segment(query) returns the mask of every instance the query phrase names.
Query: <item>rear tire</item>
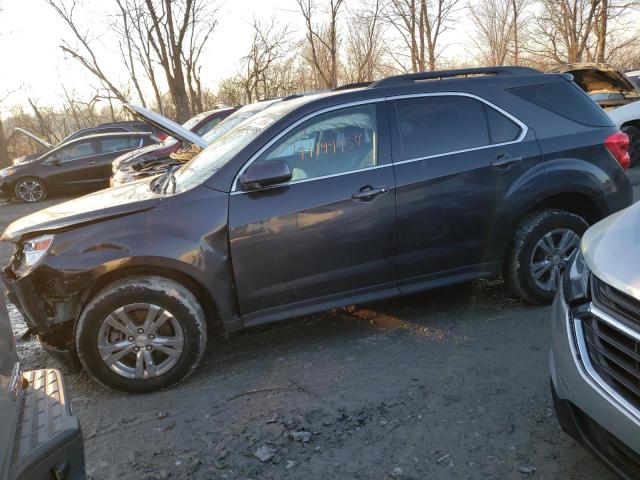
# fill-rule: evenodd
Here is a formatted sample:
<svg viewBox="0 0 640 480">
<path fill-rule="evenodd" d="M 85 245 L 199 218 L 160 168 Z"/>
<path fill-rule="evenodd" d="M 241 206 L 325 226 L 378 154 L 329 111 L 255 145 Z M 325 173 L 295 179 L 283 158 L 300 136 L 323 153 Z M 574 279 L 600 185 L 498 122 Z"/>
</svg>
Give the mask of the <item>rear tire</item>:
<svg viewBox="0 0 640 480">
<path fill-rule="evenodd" d="M 127 392 L 144 393 L 172 386 L 186 378 L 198 365 L 205 350 L 207 339 L 207 331 L 204 311 L 194 295 L 181 284 L 159 276 L 132 276 L 109 284 L 91 299 L 84 309 L 76 327 L 75 343 L 80 361 L 91 377 L 105 386 Z"/>
<path fill-rule="evenodd" d="M 629 136 L 629 144 L 630 166 L 633 167 L 640 163 L 640 131 L 637 127 L 631 126 L 626 126 L 621 129 L 621 131 Z"/>
<path fill-rule="evenodd" d="M 15 184 L 14 191 L 15 196 L 20 202 L 31 203 L 42 201 L 46 198 L 47 194 L 46 186 L 41 179 L 33 177 L 30 177 L 21 179 Z"/>
<path fill-rule="evenodd" d="M 533 213 L 524 219 L 517 230 L 505 259 L 504 275 L 507 285 L 513 293 L 531 303 L 548 304 L 552 302 L 561 274 L 568 259 L 579 245 L 579 239 L 589 226 L 581 216 L 561 210 L 550 209 Z"/>
</svg>

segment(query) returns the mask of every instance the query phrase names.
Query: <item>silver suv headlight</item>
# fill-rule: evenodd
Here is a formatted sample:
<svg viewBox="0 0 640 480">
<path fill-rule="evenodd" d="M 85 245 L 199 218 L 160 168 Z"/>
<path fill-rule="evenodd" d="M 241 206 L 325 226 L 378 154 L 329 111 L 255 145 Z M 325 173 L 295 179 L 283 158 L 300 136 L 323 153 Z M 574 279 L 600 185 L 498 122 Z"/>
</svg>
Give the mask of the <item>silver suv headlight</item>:
<svg viewBox="0 0 640 480">
<path fill-rule="evenodd" d="M 26 240 L 18 247 L 18 257 L 14 266 L 16 273 L 20 274 L 33 267 L 44 257 L 51 247 L 55 236 L 50 234 L 36 237 Z"/>
<path fill-rule="evenodd" d="M 589 283 L 590 271 L 585 261 L 581 251 L 577 249 L 570 261 L 564 273 L 564 279 L 563 286 L 565 301 L 572 306 L 587 301 L 589 297 Z"/>
</svg>

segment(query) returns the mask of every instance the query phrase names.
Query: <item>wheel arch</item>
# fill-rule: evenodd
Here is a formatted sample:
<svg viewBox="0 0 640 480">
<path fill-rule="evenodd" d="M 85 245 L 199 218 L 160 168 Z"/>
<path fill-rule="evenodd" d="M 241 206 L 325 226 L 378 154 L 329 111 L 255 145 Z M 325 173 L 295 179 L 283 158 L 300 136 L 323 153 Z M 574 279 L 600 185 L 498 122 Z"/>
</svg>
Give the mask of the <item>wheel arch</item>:
<svg viewBox="0 0 640 480">
<path fill-rule="evenodd" d="M 584 192 L 572 191 L 552 194 L 540 200 L 525 213 L 525 216 L 538 211 L 549 209 L 557 209 L 566 211 L 580 216 L 591 225 L 605 217 L 604 212 L 602 207 L 597 203 L 593 197 Z"/>
<path fill-rule="evenodd" d="M 78 306 L 78 310 L 76 316 L 76 323 L 82 312 L 91 299 L 104 288 L 115 281 L 134 276 L 158 276 L 172 280 L 182 285 L 190 291 L 200 303 L 205 313 L 207 321 L 207 327 L 216 328 L 221 328 L 223 324 L 219 311 L 218 304 L 209 290 L 200 282 L 192 276 L 178 269 L 164 266 L 150 265 L 140 266 L 132 266 L 111 270 L 98 277 L 95 281 L 82 292 Z"/>
</svg>

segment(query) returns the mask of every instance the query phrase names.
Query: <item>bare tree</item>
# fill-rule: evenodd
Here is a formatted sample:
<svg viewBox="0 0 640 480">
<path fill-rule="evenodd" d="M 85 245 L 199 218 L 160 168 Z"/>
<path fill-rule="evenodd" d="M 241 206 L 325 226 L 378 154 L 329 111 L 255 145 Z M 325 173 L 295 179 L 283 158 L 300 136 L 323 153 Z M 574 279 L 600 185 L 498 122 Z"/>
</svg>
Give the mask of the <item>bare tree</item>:
<svg viewBox="0 0 640 480">
<path fill-rule="evenodd" d="M 411 71 L 415 72 L 435 69 L 437 60 L 441 52 L 439 42 L 443 33 L 450 28 L 450 22 L 461 0 L 390 0 L 385 11 L 385 18 L 389 24 L 393 26 L 399 34 L 408 53 Z"/>
<path fill-rule="evenodd" d="M 198 61 L 207 40 L 215 28 L 213 2 L 206 0 L 145 0 L 146 9 L 151 21 L 151 29 L 149 33 L 149 40 L 153 51 L 164 71 L 166 80 L 176 111 L 176 117 L 178 121 L 185 121 L 197 108 L 197 100 L 193 109 L 191 105 L 188 90 L 194 87 L 199 90 L 198 86 L 200 69 Z"/>
<path fill-rule="evenodd" d="M 140 50 L 135 46 L 135 28 L 134 23 L 137 17 L 132 17 L 132 11 L 135 15 L 136 10 L 129 0 L 115 0 L 119 8 L 120 12 L 119 22 L 115 23 L 114 28 L 121 38 L 119 42 L 119 47 L 123 61 L 134 85 L 140 101 L 143 107 L 146 107 L 146 102 L 136 70 L 136 65 L 139 60 L 139 56 L 135 55 L 138 58 L 134 58 L 134 53 L 136 53 Z"/>
<path fill-rule="evenodd" d="M 246 101 L 249 103 L 276 95 L 280 87 L 274 82 L 275 78 L 271 75 L 275 67 L 286 59 L 289 53 L 287 48 L 290 43 L 290 35 L 287 27 L 282 28 L 272 19 L 270 23 L 264 24 L 254 19 L 252 26 L 253 31 L 251 48 L 248 54 L 242 58 L 243 71 L 239 74 L 240 84 L 244 91 Z"/>
<path fill-rule="evenodd" d="M 339 59 L 339 47 L 340 41 L 338 23 L 338 19 L 345 0 L 328 0 L 328 21 L 319 24 L 313 19 L 319 12 L 313 0 L 297 0 L 298 6 L 303 16 L 305 24 L 305 38 L 303 54 L 312 68 L 321 88 L 331 89 L 337 87 L 338 83 Z"/>
<path fill-rule="evenodd" d="M 383 33 L 381 21 L 382 6 L 382 0 L 374 0 L 369 10 L 360 10 L 353 13 L 350 19 L 347 41 L 347 63 L 348 69 L 347 74 L 349 83 L 368 81 L 372 81 L 383 67 L 384 50 L 383 45 Z"/>
<path fill-rule="evenodd" d="M 546 63 L 572 63 L 591 60 L 589 53 L 594 43 L 594 34 L 601 0 L 540 0 L 541 11 L 536 20 L 531 38 L 530 52 L 539 57 Z"/>
<path fill-rule="evenodd" d="M 502 65 L 508 62 L 517 64 L 521 61 L 519 52 L 522 26 L 521 21 L 526 0 L 481 0 L 476 2 L 470 2 L 469 7 L 470 14 L 477 31 L 472 41 L 481 54 L 482 62 L 487 65 Z"/>
<path fill-rule="evenodd" d="M 127 101 L 125 96 L 108 77 L 100 65 L 91 44 L 88 27 L 84 32 L 76 23 L 74 18 L 74 14 L 77 4 L 76 0 L 69 2 L 62 0 L 45 0 L 56 12 L 64 21 L 68 25 L 79 45 L 78 47 L 74 47 L 64 39 L 61 46 L 62 50 L 76 60 L 100 80 L 101 83 L 119 100 L 123 102 Z"/>
</svg>

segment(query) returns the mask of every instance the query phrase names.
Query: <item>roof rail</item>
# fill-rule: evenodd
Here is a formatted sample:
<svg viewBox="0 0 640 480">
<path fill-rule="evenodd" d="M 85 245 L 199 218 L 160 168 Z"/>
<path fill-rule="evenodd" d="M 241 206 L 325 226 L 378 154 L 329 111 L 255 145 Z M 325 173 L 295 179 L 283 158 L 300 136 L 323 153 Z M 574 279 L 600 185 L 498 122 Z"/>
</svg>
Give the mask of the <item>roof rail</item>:
<svg viewBox="0 0 640 480">
<path fill-rule="evenodd" d="M 361 88 L 370 86 L 373 82 L 367 81 L 363 82 L 358 82 L 342 85 L 331 90 L 334 91 L 340 91 L 350 89 Z"/>
<path fill-rule="evenodd" d="M 410 84 L 417 81 L 430 80 L 436 80 L 448 78 L 476 76 L 477 75 L 521 75 L 542 74 L 541 71 L 529 67 L 509 66 L 502 67 L 487 67 L 460 69 L 437 71 L 422 72 L 393 76 L 382 79 L 372 83 L 368 88 L 374 88 L 396 86 Z"/>
</svg>

